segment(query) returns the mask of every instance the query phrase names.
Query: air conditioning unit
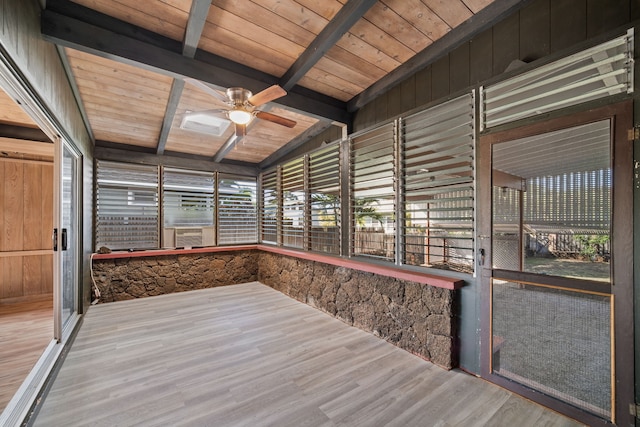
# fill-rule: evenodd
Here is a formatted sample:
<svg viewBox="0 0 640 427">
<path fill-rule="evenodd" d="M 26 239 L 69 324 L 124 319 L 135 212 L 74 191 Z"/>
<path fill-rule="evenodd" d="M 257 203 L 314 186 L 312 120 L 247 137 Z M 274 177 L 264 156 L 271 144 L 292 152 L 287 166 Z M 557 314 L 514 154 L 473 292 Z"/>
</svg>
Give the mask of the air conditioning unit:
<svg viewBox="0 0 640 427">
<path fill-rule="evenodd" d="M 215 244 L 215 231 L 214 227 L 177 227 L 173 228 L 164 228 L 165 247 L 189 247 L 212 246 Z"/>
</svg>

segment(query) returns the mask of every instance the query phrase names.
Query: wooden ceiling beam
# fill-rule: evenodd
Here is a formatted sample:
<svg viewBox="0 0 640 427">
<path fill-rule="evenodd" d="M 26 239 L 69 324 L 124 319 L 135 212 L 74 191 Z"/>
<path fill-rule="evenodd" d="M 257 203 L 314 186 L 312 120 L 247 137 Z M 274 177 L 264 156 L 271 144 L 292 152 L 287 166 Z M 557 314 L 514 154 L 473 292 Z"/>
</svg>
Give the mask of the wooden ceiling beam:
<svg viewBox="0 0 640 427">
<path fill-rule="evenodd" d="M 325 27 L 285 73 L 280 81 L 280 86 L 287 90 L 292 89 L 307 72 L 323 57 L 325 53 L 335 45 L 340 39 L 373 5 L 377 3 L 377 0 L 349 0 Z"/>
<path fill-rule="evenodd" d="M 193 0 L 185 32 L 182 51 L 183 55 L 190 58 L 194 58 L 196 53 L 197 49 L 207 18 L 211 4 L 211 0 Z"/>
<path fill-rule="evenodd" d="M 7 124 L 0 124 L 0 137 L 5 138 L 25 140 L 41 142 L 51 142 L 50 138 L 41 129 L 37 128 L 25 127 Z"/>
<path fill-rule="evenodd" d="M 49 0 L 41 15 L 41 31 L 44 39 L 53 43 L 145 69 L 177 79 L 192 78 L 221 87 L 242 86 L 256 93 L 280 81 L 276 77 L 198 49 L 194 59 L 181 55 L 181 46 L 178 42 L 118 20 L 66 0 Z M 352 115 L 346 110 L 346 103 L 297 86 L 274 104 L 318 118 L 348 124 Z"/>
<path fill-rule="evenodd" d="M 156 153 L 161 156 L 164 152 L 169 133 L 171 129 L 175 116 L 183 91 L 185 84 L 184 80 L 178 79 L 174 79 L 172 85 L 167 103 L 159 137 Z"/>
<path fill-rule="evenodd" d="M 504 18 L 527 5 L 533 0 L 494 0 L 493 2 L 481 10 L 466 21 L 443 36 L 388 74 L 379 80 L 348 102 L 348 112 L 356 111 L 379 96 L 414 74 L 425 68 L 475 36 L 488 29 Z"/>
<path fill-rule="evenodd" d="M 307 130 L 273 153 L 259 164 L 259 168 L 263 170 L 272 166 L 279 161 L 285 156 L 293 151 L 308 141 L 313 137 L 321 133 L 333 125 L 333 123 L 323 121 L 319 121 Z"/>
<path fill-rule="evenodd" d="M 183 56 L 194 59 L 206 20 L 211 3 L 211 0 L 193 0 L 186 28 L 182 46 L 182 52 Z M 172 126 L 185 84 L 184 80 L 178 79 L 174 79 L 169 96 L 157 145 L 157 154 L 162 155 L 165 149 L 168 136 Z"/>
<path fill-rule="evenodd" d="M 219 162 L 240 142 L 241 142 L 244 137 L 243 136 L 239 136 L 235 135 L 230 136 L 215 154 L 212 159 L 213 162 Z M 247 128 L 247 132 L 250 130 L 251 124 Z"/>
<path fill-rule="evenodd" d="M 164 156 L 158 156 L 152 148 L 143 147 L 98 140 L 94 150 L 94 155 L 95 159 L 132 163 L 154 165 L 160 165 L 188 169 L 194 169 L 204 171 L 216 171 L 251 176 L 258 176 L 259 170 L 253 165 L 248 163 L 227 161 L 220 163 L 212 163 L 210 157 L 200 155 L 183 153 L 179 152 L 165 151 Z"/>
</svg>

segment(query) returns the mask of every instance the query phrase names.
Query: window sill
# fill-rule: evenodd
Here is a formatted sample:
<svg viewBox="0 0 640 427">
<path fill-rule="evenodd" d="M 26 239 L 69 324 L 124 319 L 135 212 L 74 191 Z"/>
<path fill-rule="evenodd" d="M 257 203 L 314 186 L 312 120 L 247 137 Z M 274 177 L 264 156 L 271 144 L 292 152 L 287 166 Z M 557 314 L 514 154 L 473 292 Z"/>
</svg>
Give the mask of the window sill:
<svg viewBox="0 0 640 427">
<path fill-rule="evenodd" d="M 359 271 L 377 274 L 394 278 L 452 290 L 458 289 L 465 285 L 465 280 L 406 270 L 393 266 L 386 266 L 345 258 L 272 246 L 256 244 L 249 245 L 227 246 L 186 249 L 168 249 L 131 251 L 120 251 L 107 254 L 93 254 L 93 259 L 113 259 L 194 254 L 200 254 L 249 250 L 258 250 L 276 254 L 348 268 Z"/>
<path fill-rule="evenodd" d="M 149 257 L 158 256 L 181 255 L 190 254 L 223 252 L 249 250 L 253 250 L 258 249 L 258 245 L 252 244 L 251 245 L 231 246 L 204 247 L 200 248 L 184 249 L 156 249 L 127 251 L 116 251 L 106 254 L 93 253 L 93 259 L 109 259 L 126 258 Z"/>
</svg>

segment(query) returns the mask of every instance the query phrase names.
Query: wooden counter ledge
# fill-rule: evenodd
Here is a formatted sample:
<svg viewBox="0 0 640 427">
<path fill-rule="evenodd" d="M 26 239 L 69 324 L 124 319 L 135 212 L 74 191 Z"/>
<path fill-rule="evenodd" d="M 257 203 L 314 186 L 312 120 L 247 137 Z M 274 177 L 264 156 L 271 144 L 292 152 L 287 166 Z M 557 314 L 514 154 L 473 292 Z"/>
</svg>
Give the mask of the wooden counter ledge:
<svg viewBox="0 0 640 427">
<path fill-rule="evenodd" d="M 168 249 L 129 251 L 118 251 L 106 254 L 94 254 L 92 258 L 96 260 L 105 259 L 146 257 L 195 254 L 250 250 L 258 250 L 327 264 L 385 276 L 447 289 L 458 289 L 465 285 L 465 280 L 402 269 L 394 266 L 385 266 L 352 259 L 282 248 L 273 246 L 251 244 L 253 245 L 225 246 L 184 249 Z"/>
</svg>

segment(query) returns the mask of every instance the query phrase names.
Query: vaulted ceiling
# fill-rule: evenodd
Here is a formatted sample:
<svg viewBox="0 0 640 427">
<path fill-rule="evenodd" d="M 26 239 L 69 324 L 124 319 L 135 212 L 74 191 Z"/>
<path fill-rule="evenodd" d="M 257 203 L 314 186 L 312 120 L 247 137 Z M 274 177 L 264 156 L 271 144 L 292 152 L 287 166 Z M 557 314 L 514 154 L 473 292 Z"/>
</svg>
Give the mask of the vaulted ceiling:
<svg viewBox="0 0 640 427">
<path fill-rule="evenodd" d="M 341 125 L 350 126 L 354 111 L 522 5 L 518 0 L 93 0 L 48 0 L 42 18 L 42 36 L 59 46 L 89 132 L 98 145 L 162 154 L 197 156 L 223 162 L 235 161 L 258 165 L 284 149 L 293 149 L 331 126 Z M 265 120 L 254 118 L 247 127 L 246 136 L 236 136 L 231 125 L 219 137 L 180 128 L 184 117 L 191 112 L 218 110 L 207 114 L 225 118 L 219 110 L 229 108 L 221 99 L 227 87 L 244 87 L 255 94 L 272 85 L 279 85 L 287 91 L 286 95 L 259 106 L 259 110 L 295 121 L 295 127 L 290 128 Z M 1 115 L 0 123 L 18 124 L 22 119 Z"/>
</svg>

